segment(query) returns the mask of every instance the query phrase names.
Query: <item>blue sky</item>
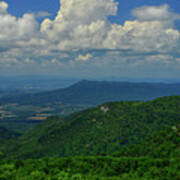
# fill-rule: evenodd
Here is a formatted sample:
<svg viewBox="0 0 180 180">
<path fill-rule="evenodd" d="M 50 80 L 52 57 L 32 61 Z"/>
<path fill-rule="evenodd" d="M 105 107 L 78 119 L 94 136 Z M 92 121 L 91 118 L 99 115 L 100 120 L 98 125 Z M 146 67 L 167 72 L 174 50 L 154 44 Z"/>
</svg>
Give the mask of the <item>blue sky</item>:
<svg viewBox="0 0 180 180">
<path fill-rule="evenodd" d="M 61 0 L 61 8 L 59 0 L 33 0 L 29 1 L 19 0 L 7 0 L 5 1 L 0 1 L 0 66 L 1 74 L 52 74 L 85 78 L 88 77 L 105 77 L 109 76 L 120 77 L 138 77 L 142 78 L 146 77 L 161 78 L 165 77 L 170 78 L 180 78 L 180 0 L 124 0 L 118 1 L 108 0 L 69 0 L 67 4 L 65 0 Z"/>
<path fill-rule="evenodd" d="M 47 1 L 41 0 L 30 0 L 32 1 L 17 0 L 11 1 L 13 0 L 6 0 L 6 1 L 9 5 L 9 12 L 17 16 L 22 16 L 24 13 L 29 12 L 35 12 L 44 11 L 49 12 L 52 16 L 50 17 L 55 17 L 58 10 L 60 4 L 58 0 L 45 0 Z M 133 18 L 131 14 L 131 10 L 138 7 L 146 5 L 153 6 L 158 6 L 164 4 L 169 4 L 173 11 L 180 13 L 180 1 L 178 0 L 117 0 L 115 1 L 119 2 L 118 8 L 118 12 L 117 16 L 112 18 L 112 17 L 109 19 L 113 22 L 121 23 L 121 24 L 129 18 Z M 179 29 L 180 29 L 180 23 L 178 22 L 175 23 L 177 24 Z"/>
</svg>

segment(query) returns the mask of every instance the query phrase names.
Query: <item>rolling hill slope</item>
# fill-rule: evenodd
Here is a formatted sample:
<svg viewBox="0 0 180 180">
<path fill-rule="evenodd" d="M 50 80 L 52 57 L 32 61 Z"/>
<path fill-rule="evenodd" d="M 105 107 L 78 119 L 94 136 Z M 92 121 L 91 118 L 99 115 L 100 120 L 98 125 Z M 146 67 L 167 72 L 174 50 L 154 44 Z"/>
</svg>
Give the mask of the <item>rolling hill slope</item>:
<svg viewBox="0 0 180 180">
<path fill-rule="evenodd" d="M 11 157 L 36 158 L 46 156 L 51 156 L 55 157 L 60 156 L 89 155 L 94 155 L 111 154 L 116 151 L 125 146 L 138 143 L 144 138 L 149 136 L 153 133 L 162 129 L 168 125 L 171 126 L 180 122 L 180 96 L 176 96 L 172 97 L 166 97 L 147 102 L 121 102 L 107 103 L 97 107 L 86 110 L 82 112 L 76 113 L 64 118 L 52 117 L 32 130 L 27 134 L 19 138 L 19 140 L 13 144 L 4 147 L 5 156 Z"/>
</svg>

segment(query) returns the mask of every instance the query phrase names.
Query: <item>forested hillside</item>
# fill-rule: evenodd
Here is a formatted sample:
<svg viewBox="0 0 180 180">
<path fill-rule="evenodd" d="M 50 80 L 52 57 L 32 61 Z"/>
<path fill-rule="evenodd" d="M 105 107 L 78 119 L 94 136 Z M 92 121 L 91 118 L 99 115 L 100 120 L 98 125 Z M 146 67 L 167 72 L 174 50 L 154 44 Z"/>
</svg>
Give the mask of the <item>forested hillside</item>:
<svg viewBox="0 0 180 180">
<path fill-rule="evenodd" d="M 146 138 L 141 142 L 140 143 L 124 147 L 121 151 L 114 152 L 114 157 L 122 157 L 120 156 L 127 157 L 138 157 L 147 156 L 151 158 L 168 158 L 166 157 L 176 158 L 180 160 L 180 123 L 179 123 L 172 126 L 169 126 L 163 129 L 162 131 L 158 132 L 155 133 Z"/>
<path fill-rule="evenodd" d="M 172 97 L 166 97 L 147 102 L 122 102 L 106 103 L 100 106 L 86 110 L 82 112 L 76 113 L 64 118 L 52 117 L 25 135 L 19 138 L 17 142 L 8 144 L 1 148 L 7 158 L 37 158 L 45 156 L 55 157 L 64 156 L 94 155 L 102 155 L 111 154 L 128 145 L 136 144 L 145 138 L 162 129 L 167 126 L 172 126 L 175 124 L 180 123 L 180 96 L 176 96 Z"/>
<path fill-rule="evenodd" d="M 34 180 L 46 180 L 51 179 L 58 180 L 56 179 L 65 180 L 120 180 L 118 179 L 127 180 L 155 180 L 179 180 L 180 176 L 180 131 L 179 124 L 173 125 L 175 126 L 170 126 L 148 138 L 144 141 L 137 145 L 129 146 L 131 147 L 122 148 L 121 151 L 115 153 L 114 156 L 95 156 L 60 158 L 48 158 L 29 160 L 10 160 L 12 161 L 2 160 L 0 162 L 0 179 L 5 180 L 15 180 L 19 179 Z"/>
<path fill-rule="evenodd" d="M 16 138 L 20 136 L 20 134 L 13 131 L 11 131 L 3 127 L 0 127 L 0 138 L 1 142 L 3 140 L 13 139 Z"/>
</svg>

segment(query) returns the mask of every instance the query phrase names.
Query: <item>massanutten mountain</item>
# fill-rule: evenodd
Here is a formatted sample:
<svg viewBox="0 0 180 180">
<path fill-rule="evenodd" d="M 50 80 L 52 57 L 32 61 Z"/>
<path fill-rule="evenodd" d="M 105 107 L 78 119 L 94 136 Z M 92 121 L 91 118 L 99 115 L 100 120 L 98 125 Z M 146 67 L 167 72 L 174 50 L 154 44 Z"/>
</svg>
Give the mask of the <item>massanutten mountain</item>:
<svg viewBox="0 0 180 180">
<path fill-rule="evenodd" d="M 28 133 L 21 137 L 14 143 L 7 144 L 3 149 L 5 156 L 9 158 L 13 157 L 24 158 L 37 158 L 45 156 L 54 157 L 58 157 L 84 155 L 94 155 L 111 154 L 126 146 L 138 143 L 145 138 L 167 126 L 172 126 L 175 124 L 180 123 L 180 96 L 174 96 L 170 97 L 166 97 L 147 102 L 122 102 L 106 103 L 97 107 L 86 110 L 82 112 L 75 113 L 67 117 L 62 118 L 56 117 L 52 117 L 42 123 Z"/>
<path fill-rule="evenodd" d="M 67 88 L 46 92 L 40 92 L 42 93 L 24 95 L 16 96 L 8 98 L 0 98 L 0 104 L 10 103 L 29 104 L 39 105 L 51 103 L 75 104 L 79 104 L 98 105 L 107 102 L 117 101 L 138 100 L 142 101 L 147 100 L 151 100 L 158 97 L 168 96 L 175 95 L 180 95 L 180 83 L 175 84 L 155 83 L 141 83 L 119 82 L 97 81 L 91 81 L 83 80 Z"/>
</svg>

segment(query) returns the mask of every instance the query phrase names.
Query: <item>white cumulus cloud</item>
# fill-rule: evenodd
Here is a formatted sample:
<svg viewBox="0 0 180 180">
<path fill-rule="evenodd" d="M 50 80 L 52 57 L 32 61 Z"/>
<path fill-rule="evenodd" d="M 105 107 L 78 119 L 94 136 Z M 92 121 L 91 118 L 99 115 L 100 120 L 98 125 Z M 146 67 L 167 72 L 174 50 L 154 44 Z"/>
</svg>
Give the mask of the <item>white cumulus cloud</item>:
<svg viewBox="0 0 180 180">
<path fill-rule="evenodd" d="M 81 0 L 60 0 L 61 7 L 55 19 L 52 21 L 48 18 L 44 20 L 41 26 L 41 32 L 47 36 L 49 41 L 52 41 L 56 43 L 58 48 L 61 49 L 84 48 L 92 48 L 93 45 L 95 48 L 100 47 L 108 29 L 107 18 L 110 15 L 116 15 L 117 9 L 117 3 L 112 0 L 85 0 L 87 1 Z"/>
<path fill-rule="evenodd" d="M 7 12 L 8 4 L 6 2 L 2 1 L 1 3 L 0 1 L 0 15 L 8 13 Z"/>
<path fill-rule="evenodd" d="M 15 43 L 15 40 L 20 40 L 30 38 L 34 36 L 37 32 L 37 29 L 38 25 L 33 14 L 24 14 L 23 17 L 19 18 L 16 18 L 16 17 L 9 14 L 8 15 L 7 8 L 8 7 L 7 3 L 3 2 L 1 2 L 0 5 L 0 45 L 2 41 L 4 45 L 4 42 L 11 41 L 11 43 Z"/>
<path fill-rule="evenodd" d="M 172 53 L 180 54 L 180 34 L 179 30 L 174 28 L 174 21 L 179 20 L 180 16 L 179 14 L 173 12 L 170 7 L 166 4 L 159 6 L 145 6 L 134 9 L 132 13 L 136 20 L 127 20 L 122 25 L 108 21 L 108 16 L 116 16 L 118 8 L 118 3 L 113 0 L 60 0 L 61 5 L 55 19 L 45 18 L 40 25 L 37 20 L 37 14 L 27 13 L 18 18 L 8 13 L 8 5 L 5 1 L 0 2 L 0 47 L 1 65 L 2 61 L 11 64 L 33 64 L 37 61 L 45 62 L 41 64 L 48 64 L 47 62 L 54 64 L 61 64 L 61 60 L 66 61 L 66 60 L 75 61 L 76 64 L 81 63 L 76 59 L 83 61 L 87 61 L 91 58 L 90 64 L 94 60 L 99 62 L 93 64 L 106 63 L 100 58 L 104 58 L 109 64 L 110 60 L 111 51 L 117 52 L 114 62 L 114 67 L 118 63 L 120 64 L 125 62 L 138 61 L 138 58 L 132 58 L 133 54 L 145 54 L 141 56 L 141 62 L 153 62 L 154 57 L 147 58 L 148 54 L 153 53 L 160 54 L 156 56 L 161 62 L 165 62 L 162 54 L 166 54 L 171 61 L 178 62 L 172 57 Z M 97 53 L 101 57 L 95 57 L 93 51 L 99 51 L 106 52 L 107 58 Z M 46 12 L 40 12 L 38 15 L 42 17 L 50 15 Z M 126 57 L 127 58 L 118 58 L 121 56 Z M 66 56 L 62 56 L 63 52 Z M 132 59 L 126 61 L 128 58 Z"/>
<path fill-rule="evenodd" d="M 109 1 L 101 0 L 86 0 L 88 1 L 80 0 L 61 0 L 61 7 L 55 19 L 55 20 L 45 19 L 41 25 L 41 32 L 46 35 L 48 41 L 55 45 L 50 47 L 59 50 L 84 49 L 130 49 L 136 51 L 165 51 L 169 51 L 176 47 L 179 41 L 180 37 L 179 31 L 173 28 L 174 20 L 179 18 L 179 15 L 172 12 L 167 4 L 159 6 L 146 6 L 135 9 L 132 13 L 137 19 L 133 21 L 127 21 L 122 25 L 116 24 L 112 24 L 106 19 L 110 15 L 116 15 L 117 9 L 117 4 L 113 0 Z"/>
<path fill-rule="evenodd" d="M 160 51 L 158 52 L 165 51 L 170 51 L 174 48 L 176 48 L 177 44 L 180 39 L 180 35 L 179 31 L 172 28 L 165 28 L 162 22 L 160 21 L 145 21 L 141 22 L 137 20 L 135 21 L 126 21 L 124 25 L 125 26 L 117 25 L 112 25 L 111 29 L 108 33 L 107 37 L 104 42 L 104 46 L 107 48 L 112 49 L 123 49 L 128 50 L 128 49 L 136 51 Z"/>
<path fill-rule="evenodd" d="M 169 21 L 169 20 L 171 21 L 177 19 L 179 19 L 180 17 L 178 14 L 172 12 L 169 7 L 168 4 L 163 4 L 165 5 L 157 6 L 145 6 L 138 8 L 134 10 L 133 11 L 133 15 L 139 19 L 139 20 L 144 21 L 152 21 L 156 20 L 163 21 Z"/>
</svg>

